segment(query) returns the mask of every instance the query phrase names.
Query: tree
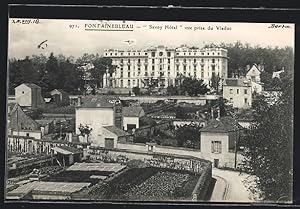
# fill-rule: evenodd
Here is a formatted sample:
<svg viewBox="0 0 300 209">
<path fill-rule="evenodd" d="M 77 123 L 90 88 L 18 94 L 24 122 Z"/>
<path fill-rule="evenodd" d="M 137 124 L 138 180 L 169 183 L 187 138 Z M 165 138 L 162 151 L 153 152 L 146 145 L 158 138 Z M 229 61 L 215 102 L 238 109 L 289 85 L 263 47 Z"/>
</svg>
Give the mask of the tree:
<svg viewBox="0 0 300 209">
<path fill-rule="evenodd" d="M 55 88 L 61 88 L 64 82 L 63 78 L 62 77 L 62 73 L 60 70 L 57 58 L 55 57 L 53 53 L 51 53 L 46 64 L 45 69 L 45 74 L 46 72 L 45 79 L 45 89 L 46 91 L 50 91 L 54 89 Z"/>
<path fill-rule="evenodd" d="M 215 73 L 212 74 L 211 83 L 211 87 L 215 90 L 216 90 L 217 95 L 219 92 L 219 88 L 221 79 L 218 73 L 218 75 L 215 75 Z"/>
<path fill-rule="evenodd" d="M 264 96 L 260 96 L 253 104 L 254 112 L 254 121 L 252 124 L 251 128 L 246 134 L 244 141 L 245 149 L 243 155 L 244 155 L 243 168 L 248 172 L 255 176 L 254 184 L 251 188 L 255 191 L 259 191 L 262 198 L 266 200 L 276 201 L 280 199 L 291 200 L 292 196 L 292 163 L 293 155 L 292 150 L 293 128 L 293 81 L 288 75 L 284 78 L 282 78 L 281 87 L 282 94 L 274 104 L 268 103 L 268 100 Z"/>
<path fill-rule="evenodd" d="M 177 141 L 177 145 L 180 147 L 185 147 L 189 148 L 200 149 L 200 131 L 201 127 L 195 124 L 190 124 L 192 125 L 186 125 L 179 127 L 175 131 L 175 137 Z"/>
<path fill-rule="evenodd" d="M 137 86 L 132 88 L 132 92 L 137 96 L 140 95 L 140 88 Z"/>
<path fill-rule="evenodd" d="M 80 135 L 84 137 L 86 137 L 87 143 L 89 143 L 89 138 L 92 131 L 92 128 L 88 128 L 90 127 L 88 125 L 84 126 L 81 124 L 80 125 L 78 128 L 80 132 Z"/>
<path fill-rule="evenodd" d="M 205 94 L 210 90 L 206 87 L 208 86 L 202 81 L 204 80 L 199 80 L 195 78 L 191 78 L 187 77 L 183 80 L 181 87 L 183 91 L 183 92 L 187 92 L 189 96 L 197 96 L 199 94 Z"/>
<path fill-rule="evenodd" d="M 167 91 L 168 95 L 172 95 L 170 96 L 174 95 L 177 95 L 178 93 L 178 92 L 177 88 L 172 85 L 171 85 L 167 87 Z"/>
</svg>

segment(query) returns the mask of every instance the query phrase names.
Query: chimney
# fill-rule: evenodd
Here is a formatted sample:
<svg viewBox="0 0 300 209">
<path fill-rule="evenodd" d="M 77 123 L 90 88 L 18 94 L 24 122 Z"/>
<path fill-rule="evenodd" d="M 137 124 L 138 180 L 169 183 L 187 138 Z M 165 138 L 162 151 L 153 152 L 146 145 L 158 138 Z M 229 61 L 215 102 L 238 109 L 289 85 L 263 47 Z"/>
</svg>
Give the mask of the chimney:
<svg viewBox="0 0 300 209">
<path fill-rule="evenodd" d="M 79 108 L 81 105 L 81 98 L 82 97 L 78 96 L 77 105 Z"/>
</svg>

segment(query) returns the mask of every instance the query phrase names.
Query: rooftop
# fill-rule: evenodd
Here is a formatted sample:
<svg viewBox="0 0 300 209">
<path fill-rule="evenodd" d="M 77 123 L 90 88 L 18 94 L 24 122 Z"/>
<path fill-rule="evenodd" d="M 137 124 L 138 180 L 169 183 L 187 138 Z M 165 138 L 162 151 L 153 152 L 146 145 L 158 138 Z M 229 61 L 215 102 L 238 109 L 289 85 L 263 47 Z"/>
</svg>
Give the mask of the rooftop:
<svg viewBox="0 0 300 209">
<path fill-rule="evenodd" d="M 24 83 L 20 85 L 16 87 L 16 88 L 24 84 L 25 85 L 31 88 L 39 88 L 40 90 L 41 87 L 33 83 Z"/>
<path fill-rule="evenodd" d="M 229 116 L 224 116 L 226 117 L 222 117 L 219 119 L 210 119 L 212 120 L 208 121 L 208 124 L 199 131 L 203 132 L 208 132 L 225 133 L 230 132 L 242 129 L 244 128 L 233 118 Z"/>
<path fill-rule="evenodd" d="M 120 99 L 118 97 L 109 95 L 94 95 L 90 96 L 87 96 L 83 98 L 82 102 L 83 102 L 80 107 L 82 108 L 86 108 L 109 107 L 115 107 L 113 106 L 117 103 L 121 103 Z"/>
<path fill-rule="evenodd" d="M 67 154 L 76 154 L 81 153 L 83 152 L 79 149 L 73 147 L 67 146 L 60 146 L 58 147 L 51 148 L 55 151 L 63 154 L 69 155 Z"/>
<path fill-rule="evenodd" d="M 140 106 L 132 106 L 128 107 L 123 107 L 122 111 L 122 115 L 126 117 L 139 117 L 141 112 L 143 111 L 143 108 Z"/>
<path fill-rule="evenodd" d="M 52 94 L 58 91 L 59 92 L 63 94 L 69 94 L 67 92 L 62 89 L 55 89 L 50 92 Z"/>
<path fill-rule="evenodd" d="M 246 79 L 240 78 L 229 78 L 225 79 L 224 85 L 227 86 L 249 86 L 249 87 L 251 86 L 251 82 Z"/>
<path fill-rule="evenodd" d="M 102 127 L 109 131 L 115 134 L 120 137 L 121 136 L 129 136 L 130 134 L 125 131 L 114 126 L 104 126 L 106 127 Z"/>
</svg>

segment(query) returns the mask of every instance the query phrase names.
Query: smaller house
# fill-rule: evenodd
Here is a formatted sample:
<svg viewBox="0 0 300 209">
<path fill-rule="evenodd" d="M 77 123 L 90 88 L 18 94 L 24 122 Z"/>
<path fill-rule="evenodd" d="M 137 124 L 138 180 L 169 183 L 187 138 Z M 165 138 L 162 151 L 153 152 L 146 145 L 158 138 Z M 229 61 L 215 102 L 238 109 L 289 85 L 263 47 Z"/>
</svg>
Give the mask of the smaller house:
<svg viewBox="0 0 300 209">
<path fill-rule="evenodd" d="M 8 125 L 9 133 L 7 134 L 19 136 L 33 137 L 36 139 L 41 139 L 42 135 L 41 128 L 40 124 L 33 120 L 30 116 L 26 114 L 20 106 L 21 105 L 16 104 L 10 113 L 9 118 Z"/>
<path fill-rule="evenodd" d="M 253 66 L 247 71 L 246 76 L 247 79 L 255 82 L 260 83 L 261 81 L 260 74 L 261 76 L 262 71 L 264 71 L 264 70 L 263 66 L 255 64 L 253 64 Z"/>
<path fill-rule="evenodd" d="M 49 134 L 49 133 L 53 132 L 54 128 L 54 120 L 40 119 L 42 120 L 34 120 L 39 124 L 42 135 L 42 136 L 45 135 Z"/>
<path fill-rule="evenodd" d="M 81 162 L 81 160 L 83 157 L 83 151 L 79 149 L 72 147 L 64 145 L 63 146 L 59 146 L 51 148 L 54 152 L 54 154 L 57 154 L 57 158 L 60 163 L 64 166 L 68 166 L 73 164 L 76 162 Z"/>
<path fill-rule="evenodd" d="M 252 105 L 252 88 L 251 81 L 243 78 L 229 78 L 225 80 L 223 84 L 223 98 L 227 100 L 231 103 L 234 108 L 242 108 L 246 109 L 251 107 Z"/>
<path fill-rule="evenodd" d="M 139 128 L 140 126 L 139 119 L 146 115 L 142 107 L 138 106 L 131 106 L 129 107 L 123 107 L 122 110 L 123 124 L 123 128 L 125 131 L 129 131 L 130 130 Z"/>
<path fill-rule="evenodd" d="M 117 143 L 120 142 L 132 142 L 133 140 L 133 136 L 127 132 L 114 126 L 107 126 L 103 127 L 102 135 L 104 143 L 102 146 L 106 148 L 117 148 Z"/>
<path fill-rule="evenodd" d="M 69 94 L 62 89 L 55 89 L 51 91 L 50 94 L 54 102 L 59 105 L 64 106 L 65 106 L 69 105 L 70 101 L 69 96 Z"/>
<path fill-rule="evenodd" d="M 240 163 L 241 155 L 237 156 L 238 158 L 235 163 L 235 154 L 237 154 L 239 141 L 240 136 L 243 128 L 234 118 L 228 116 L 209 120 L 207 125 L 200 130 L 200 145 L 201 151 L 203 158 L 209 160 L 213 163 L 214 167 L 229 167 L 233 168 L 239 161 Z"/>
<path fill-rule="evenodd" d="M 40 108 L 44 106 L 44 100 L 41 93 L 41 87 L 33 83 L 23 83 L 15 88 L 15 99 L 18 104 L 22 107 L 25 107 L 33 109 Z"/>
<path fill-rule="evenodd" d="M 273 72 L 272 76 L 272 80 L 274 78 L 276 78 L 280 79 L 280 74 L 284 72 L 285 72 L 284 69 L 280 71 Z"/>
</svg>

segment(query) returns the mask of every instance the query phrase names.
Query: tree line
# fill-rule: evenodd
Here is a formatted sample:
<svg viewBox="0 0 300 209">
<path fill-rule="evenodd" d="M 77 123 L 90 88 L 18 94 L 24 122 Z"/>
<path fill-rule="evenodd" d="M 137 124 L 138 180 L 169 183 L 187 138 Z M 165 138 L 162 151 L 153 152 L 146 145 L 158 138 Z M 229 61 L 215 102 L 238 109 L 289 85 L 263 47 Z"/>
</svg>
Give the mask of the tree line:
<svg viewBox="0 0 300 209">
<path fill-rule="evenodd" d="M 42 55 L 36 55 L 28 56 L 23 59 L 17 59 L 13 58 L 9 60 L 9 94 L 14 94 L 14 88 L 19 85 L 26 82 L 35 83 L 42 87 L 42 92 L 48 92 L 56 88 L 60 88 L 72 94 L 83 94 L 86 88 L 85 84 L 85 80 L 89 80 L 89 83 L 92 83 L 92 87 L 97 88 L 103 86 L 103 76 L 107 70 L 110 74 L 117 70 L 112 64 L 112 60 L 108 58 L 104 58 L 97 54 L 91 54 L 85 53 L 76 59 L 73 57 L 67 57 L 61 54 L 57 55 L 51 53 L 49 57 Z M 272 72 L 284 69 L 288 72 L 293 72 L 294 60 L 294 53 L 291 47 L 278 48 L 278 47 L 273 48 L 269 47 L 252 46 L 248 44 L 243 44 L 237 40 L 237 42 L 228 44 L 221 43 L 219 46 L 228 50 L 228 75 L 230 78 L 232 74 L 239 75 L 245 75 L 247 70 L 246 66 L 255 63 L 263 65 L 265 70 L 262 76 L 262 81 L 267 87 L 271 85 Z M 187 94 L 192 95 L 196 95 L 197 91 L 206 92 L 206 88 L 201 81 L 193 80 L 183 83 L 182 89 L 174 88 L 170 87 L 168 92 L 181 94 L 192 86 L 193 90 Z M 218 77 L 215 77 L 210 84 L 216 89 L 218 85 Z M 215 45 L 207 45 L 204 47 L 215 47 Z M 190 82 L 196 85 L 189 85 Z M 175 91 L 181 91 L 179 93 Z"/>
<path fill-rule="evenodd" d="M 100 55 L 88 54 L 86 53 L 82 56 L 76 59 L 73 57 L 66 57 L 61 54 L 55 56 L 52 52 L 49 57 L 42 55 L 32 55 L 31 57 L 27 56 L 23 59 L 17 59 L 13 58 L 9 60 L 9 94 L 14 94 L 14 88 L 23 83 L 34 83 L 40 86 L 42 89 L 43 96 L 45 96 L 54 89 L 62 89 L 71 94 L 83 94 L 86 88 L 86 80 L 90 81 L 94 87 L 98 87 L 102 85 L 103 74 L 107 71 L 111 73 L 114 68 L 111 59 L 101 57 Z"/>
</svg>

